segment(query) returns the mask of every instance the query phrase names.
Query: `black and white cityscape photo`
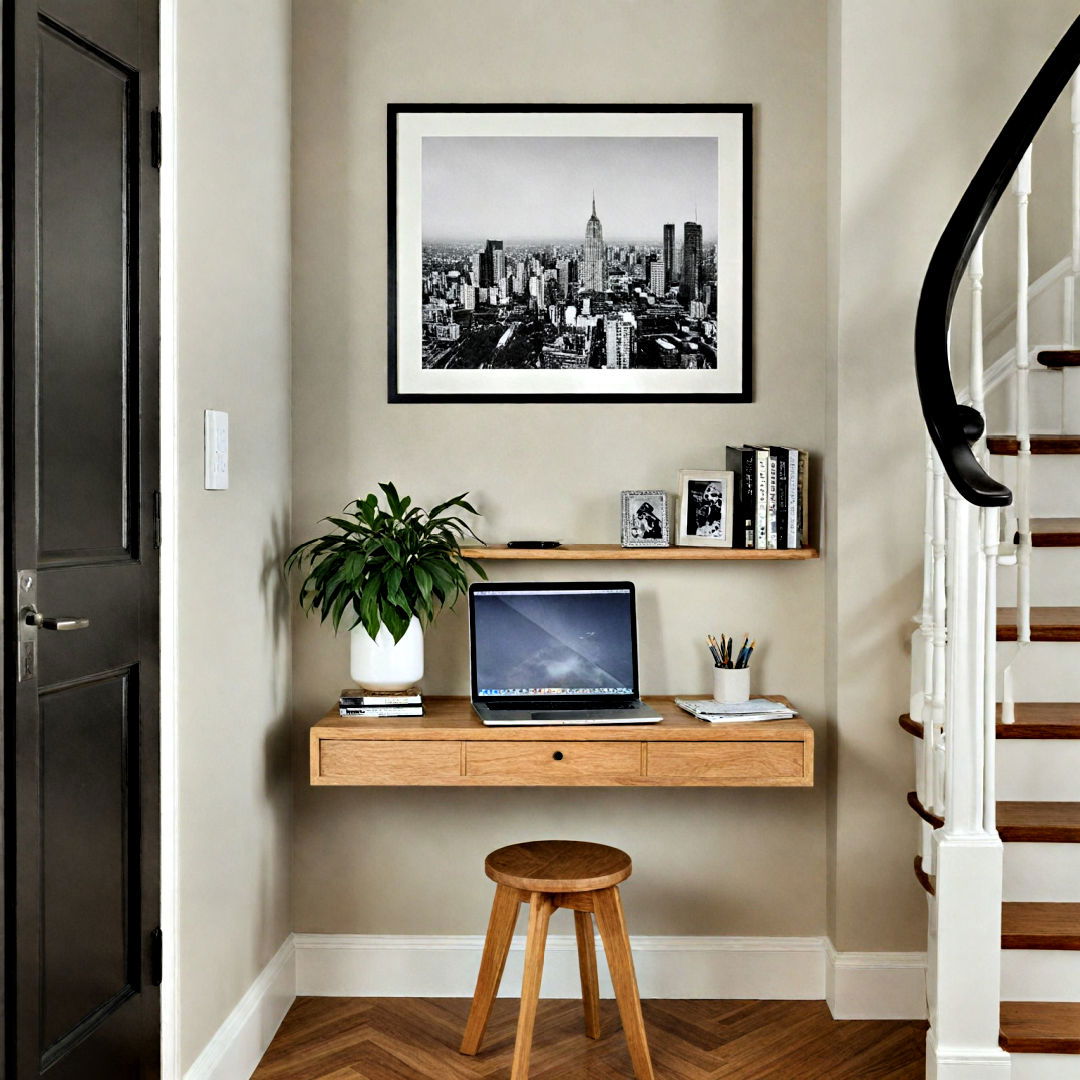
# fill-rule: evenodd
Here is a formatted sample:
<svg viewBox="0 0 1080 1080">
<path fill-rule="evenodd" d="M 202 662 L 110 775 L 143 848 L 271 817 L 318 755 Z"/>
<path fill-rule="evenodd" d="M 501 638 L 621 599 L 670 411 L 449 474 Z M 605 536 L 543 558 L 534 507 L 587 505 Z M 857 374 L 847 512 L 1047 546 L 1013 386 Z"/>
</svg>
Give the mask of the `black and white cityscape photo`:
<svg viewBox="0 0 1080 1080">
<path fill-rule="evenodd" d="M 653 394 L 660 400 L 685 394 L 728 393 L 733 401 L 745 390 L 743 227 L 742 143 L 718 134 L 423 134 L 414 138 L 419 222 L 404 222 L 399 198 L 398 243 L 419 241 L 419 258 L 409 250 L 397 259 L 398 323 L 405 325 L 409 350 L 396 364 L 414 367 L 414 385 L 479 395 L 508 393 L 514 397 L 570 392 L 590 396 L 624 393 Z M 729 130 L 740 137 L 742 116 L 727 116 Z M 577 119 L 570 115 L 561 125 L 571 131 Z"/>
<path fill-rule="evenodd" d="M 689 370 L 716 369 L 716 221 L 717 152 L 716 139 L 441 137 L 423 141 L 423 366 L 427 368 L 512 369 Z"/>
</svg>

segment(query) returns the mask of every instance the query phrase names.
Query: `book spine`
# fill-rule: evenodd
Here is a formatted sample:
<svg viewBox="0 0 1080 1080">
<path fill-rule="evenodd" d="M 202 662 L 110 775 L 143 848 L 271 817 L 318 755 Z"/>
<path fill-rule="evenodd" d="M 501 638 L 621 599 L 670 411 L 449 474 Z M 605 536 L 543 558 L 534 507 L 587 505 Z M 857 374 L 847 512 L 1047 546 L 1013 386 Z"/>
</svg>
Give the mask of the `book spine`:
<svg viewBox="0 0 1080 1080">
<path fill-rule="evenodd" d="M 405 717 L 422 716 L 424 712 L 423 708 L 419 706 L 407 706 L 405 707 L 339 707 L 339 713 L 340 717 L 392 717 L 401 716 Z"/>
<path fill-rule="evenodd" d="M 733 474 L 733 546 L 740 548 L 753 547 L 753 501 L 747 498 L 746 485 L 747 477 L 752 481 L 752 469 L 748 476 L 746 466 L 746 456 L 742 448 L 727 446 L 726 451 L 726 466 Z"/>
<path fill-rule="evenodd" d="M 766 548 L 771 549 L 777 549 L 777 458 L 770 453 L 766 452 L 767 485 L 766 508 Z"/>
<path fill-rule="evenodd" d="M 756 542 L 755 531 L 755 514 L 756 492 L 755 480 L 756 466 L 756 457 L 753 448 L 743 447 L 741 452 L 742 458 L 742 489 L 744 536 L 744 546 L 749 549 L 754 549 Z"/>
<path fill-rule="evenodd" d="M 808 498 L 809 494 L 808 477 L 809 456 L 807 451 L 800 451 L 799 456 L 798 484 L 799 532 L 800 546 L 805 547 L 809 545 L 808 532 L 809 517 L 808 510 Z"/>
<path fill-rule="evenodd" d="M 789 461 L 787 451 L 780 449 L 774 453 L 776 463 L 777 485 L 776 500 L 777 540 L 776 547 L 780 549 L 788 549 L 788 526 L 789 512 L 788 483 Z"/>
<path fill-rule="evenodd" d="M 755 530 L 755 548 L 763 550 L 767 548 L 768 524 L 768 469 L 769 455 L 767 450 L 755 449 L 755 508 L 754 512 Z"/>
<path fill-rule="evenodd" d="M 793 449 L 788 449 L 788 498 L 787 539 L 786 548 L 795 549 L 802 546 L 800 538 L 800 474 L 799 470 L 800 460 L 800 451 Z"/>
<path fill-rule="evenodd" d="M 342 697 L 339 701 L 340 707 L 378 707 L 411 705 L 418 706 L 422 704 L 422 700 L 418 695 L 406 696 L 364 697 Z"/>
</svg>

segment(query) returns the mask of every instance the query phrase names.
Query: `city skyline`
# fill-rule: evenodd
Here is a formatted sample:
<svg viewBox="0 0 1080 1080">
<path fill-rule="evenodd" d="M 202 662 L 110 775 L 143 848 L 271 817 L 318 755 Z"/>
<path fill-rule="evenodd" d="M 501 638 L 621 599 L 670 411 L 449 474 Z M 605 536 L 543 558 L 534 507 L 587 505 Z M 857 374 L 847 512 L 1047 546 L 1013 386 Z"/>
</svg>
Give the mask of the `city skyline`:
<svg viewBox="0 0 1080 1080">
<path fill-rule="evenodd" d="M 716 138 L 425 136 L 423 142 L 421 242 L 459 244 L 499 237 L 507 244 L 580 244 L 593 197 L 607 245 L 662 242 L 664 224 L 674 223 L 681 234 L 686 221 L 699 223 L 706 245 L 717 240 L 717 142 Z"/>
<path fill-rule="evenodd" d="M 715 310 L 714 261 L 707 255 L 700 224 L 684 222 L 684 245 L 674 245 L 674 225 L 665 223 L 663 253 L 653 245 L 619 247 L 606 244 L 594 197 L 582 244 L 538 252 L 527 247 L 509 257 L 503 239 L 489 238 L 480 252 L 474 244 L 424 245 L 421 316 L 424 367 L 436 370 L 670 370 L 697 371 L 716 368 L 716 325 L 709 313 Z"/>
</svg>

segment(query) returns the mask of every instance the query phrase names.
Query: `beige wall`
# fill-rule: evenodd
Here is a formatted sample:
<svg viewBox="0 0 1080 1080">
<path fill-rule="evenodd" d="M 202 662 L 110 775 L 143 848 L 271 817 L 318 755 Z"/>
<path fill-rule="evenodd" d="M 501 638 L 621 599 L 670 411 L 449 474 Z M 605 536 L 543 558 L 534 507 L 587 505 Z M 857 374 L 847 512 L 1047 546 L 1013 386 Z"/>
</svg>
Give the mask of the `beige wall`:
<svg viewBox="0 0 1080 1080">
<path fill-rule="evenodd" d="M 724 443 L 772 441 L 809 448 L 820 460 L 825 438 L 825 6 L 819 2 L 674 2 L 477 0 L 464 5 L 412 0 L 299 0 L 294 5 L 293 233 L 294 237 L 294 540 L 314 535 L 317 519 L 389 478 L 424 504 L 469 488 L 484 513 L 480 534 L 494 540 L 535 533 L 579 541 L 616 541 L 618 492 L 626 487 L 673 487 L 677 468 L 721 465 Z M 388 102 L 499 101 L 753 102 L 756 108 L 755 403 L 749 406 L 386 405 L 385 107 Z M 348 681 L 347 640 L 297 616 L 294 622 L 296 825 L 294 925 L 299 932 L 482 933 L 490 892 L 481 867 L 485 852 L 506 842 L 549 835 L 589 838 L 626 846 L 637 869 L 626 893 L 634 928 L 641 933 L 812 935 L 825 930 L 825 773 L 813 791 L 311 790 L 307 782 L 306 729 Z M 631 575 L 639 587 L 643 686 L 647 692 L 704 692 L 709 675 L 701 643 L 705 631 L 753 632 L 760 640 L 756 690 L 788 692 L 820 730 L 824 722 L 823 563 L 780 565 L 577 565 L 555 572 L 601 578 Z M 467 691 L 465 619 L 455 613 L 440 620 L 428 636 L 428 693 Z M 556 576 L 526 564 L 506 576 Z"/>
<path fill-rule="evenodd" d="M 288 537 L 290 502 L 289 4 L 284 0 L 182 0 L 176 29 L 178 422 L 179 436 L 179 575 L 178 676 L 180 868 L 179 923 L 180 1058 L 185 1071 L 292 929 L 289 895 L 291 793 L 287 726 L 290 674 L 287 618 L 276 569 Z M 230 413 L 230 490 L 203 491 L 202 412 L 209 407 Z"/>
<path fill-rule="evenodd" d="M 922 897 L 910 882 L 916 823 L 903 802 L 912 780 L 909 742 L 895 724 L 907 704 L 910 620 L 921 598 L 922 434 L 912 368 L 913 327 L 918 295 L 931 252 L 965 186 L 1039 65 L 1075 16 L 1075 6 L 1060 0 L 1021 5 L 1009 0 L 910 0 L 902 4 L 870 0 L 835 0 L 830 5 L 830 286 L 833 321 L 829 331 L 830 449 L 828 595 L 830 634 L 828 689 L 836 779 L 830 809 L 830 933 L 842 950 L 922 948 L 926 921 Z M 1054 229 L 1040 224 L 1036 274 L 1066 253 L 1064 246 L 1052 254 Z"/>
</svg>

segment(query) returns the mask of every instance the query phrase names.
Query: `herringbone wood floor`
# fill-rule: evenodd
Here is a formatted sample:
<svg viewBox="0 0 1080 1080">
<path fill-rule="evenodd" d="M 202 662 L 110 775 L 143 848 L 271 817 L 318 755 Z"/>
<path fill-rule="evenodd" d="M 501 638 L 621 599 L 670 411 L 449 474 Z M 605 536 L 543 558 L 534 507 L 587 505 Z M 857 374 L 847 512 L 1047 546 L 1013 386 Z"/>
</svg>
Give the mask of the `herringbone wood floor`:
<svg viewBox="0 0 1080 1080">
<path fill-rule="evenodd" d="M 823 1001 L 644 1001 L 643 1006 L 657 1080 L 920 1080 L 924 1075 L 925 1023 L 894 1021 L 833 1021 Z M 470 1002 L 462 999 L 308 998 L 296 1000 L 252 1080 L 505 1080 L 509 1075 L 518 1005 L 515 999 L 497 1000 L 482 1051 L 475 1059 L 457 1053 Z M 540 1001 L 529 1080 L 628 1080 L 633 1076 L 613 1001 L 602 1001 L 602 1038 L 593 1042 L 584 1036 L 580 1001 Z"/>
</svg>

